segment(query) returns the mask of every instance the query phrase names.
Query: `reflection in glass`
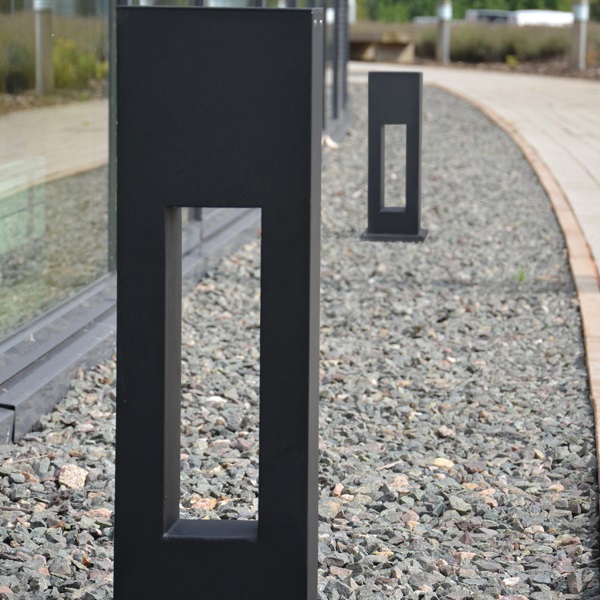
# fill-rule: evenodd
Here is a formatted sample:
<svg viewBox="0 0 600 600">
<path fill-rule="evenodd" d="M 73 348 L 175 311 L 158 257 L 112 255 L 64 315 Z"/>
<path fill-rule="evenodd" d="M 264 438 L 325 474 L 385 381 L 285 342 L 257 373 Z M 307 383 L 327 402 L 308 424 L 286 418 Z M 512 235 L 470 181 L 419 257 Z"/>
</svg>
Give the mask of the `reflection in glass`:
<svg viewBox="0 0 600 600">
<path fill-rule="evenodd" d="M 107 2 L 68 3 L 57 0 L 45 21 L 52 27 L 53 45 L 50 56 L 36 57 L 35 42 L 36 19 L 30 2 L 0 3 L 0 58 L 0 145 L 0 339 L 9 335 L 21 326 L 54 307 L 106 273 L 108 262 L 108 107 L 106 78 L 108 73 L 108 31 Z M 53 61 L 54 90 L 46 95 L 35 94 L 36 60 Z"/>
</svg>

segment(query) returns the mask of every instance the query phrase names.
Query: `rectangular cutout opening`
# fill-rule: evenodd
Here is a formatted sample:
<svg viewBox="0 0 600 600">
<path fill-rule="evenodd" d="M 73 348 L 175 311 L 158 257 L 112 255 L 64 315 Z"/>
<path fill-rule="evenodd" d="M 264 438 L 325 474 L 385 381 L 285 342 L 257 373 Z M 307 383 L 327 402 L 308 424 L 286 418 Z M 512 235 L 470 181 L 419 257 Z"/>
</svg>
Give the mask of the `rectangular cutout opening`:
<svg viewBox="0 0 600 600">
<path fill-rule="evenodd" d="M 180 456 L 180 520 L 245 520 L 254 521 L 258 519 L 260 350 L 261 243 L 259 237 L 228 254 L 189 291 L 182 296 L 182 350 Z M 225 209 L 221 217 L 214 212 L 222 209 L 211 209 L 212 219 L 236 217 L 234 213 L 248 209 Z"/>
<path fill-rule="evenodd" d="M 396 207 L 398 208 L 406 206 L 406 161 L 407 145 L 406 132 L 407 128 L 406 124 L 385 124 L 384 129 L 384 177 L 383 194 L 385 207 Z"/>
</svg>

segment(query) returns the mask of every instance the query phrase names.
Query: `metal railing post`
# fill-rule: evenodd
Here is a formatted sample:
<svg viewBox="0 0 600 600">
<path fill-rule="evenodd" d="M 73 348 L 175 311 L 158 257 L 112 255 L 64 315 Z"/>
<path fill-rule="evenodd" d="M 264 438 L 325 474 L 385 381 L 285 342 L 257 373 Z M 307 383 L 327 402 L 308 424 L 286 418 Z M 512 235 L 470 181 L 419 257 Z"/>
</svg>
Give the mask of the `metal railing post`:
<svg viewBox="0 0 600 600">
<path fill-rule="evenodd" d="M 571 67 L 578 70 L 586 70 L 587 36 L 587 30 L 589 18 L 589 4 L 588 0 L 574 0 L 572 7 L 574 16 L 574 20 L 572 33 L 571 52 Z"/>
<path fill-rule="evenodd" d="M 437 6 L 437 14 L 438 20 L 436 44 L 436 61 L 442 64 L 448 64 L 450 61 L 450 43 L 451 31 L 452 9 L 452 4 L 451 0 L 441 0 Z"/>
<path fill-rule="evenodd" d="M 42 95 L 48 94 L 54 90 L 53 50 L 52 29 L 52 0 L 34 0 L 33 8 L 35 15 L 35 67 L 36 93 Z"/>
<path fill-rule="evenodd" d="M 361 238 L 367 241 L 384 241 L 423 242 L 427 234 L 427 230 L 421 228 L 420 217 L 421 175 L 422 84 L 422 73 L 369 72 L 368 131 L 368 226 Z M 406 207 L 385 206 L 385 125 L 406 125 L 406 182 L 405 187 Z"/>
</svg>

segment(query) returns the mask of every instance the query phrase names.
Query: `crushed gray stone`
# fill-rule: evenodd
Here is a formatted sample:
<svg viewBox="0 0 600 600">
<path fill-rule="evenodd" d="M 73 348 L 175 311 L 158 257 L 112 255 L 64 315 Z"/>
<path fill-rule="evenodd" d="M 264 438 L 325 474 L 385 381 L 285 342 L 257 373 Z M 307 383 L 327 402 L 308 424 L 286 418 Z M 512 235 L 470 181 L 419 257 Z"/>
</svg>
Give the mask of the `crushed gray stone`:
<svg viewBox="0 0 600 600">
<path fill-rule="evenodd" d="M 536 599 L 600 597 L 598 560 L 597 465 L 578 304 L 568 266 L 565 244 L 548 200 L 526 161 L 506 136 L 473 108 L 437 89 L 425 90 L 423 145 L 423 226 L 430 230 L 425 244 L 364 243 L 357 240 L 366 223 L 366 86 L 356 84 L 351 88 L 353 123 L 340 149 L 324 155 L 322 233 L 319 597 L 323 599 Z M 110 360 L 78 375 L 64 400 L 17 444 L 0 448 L 0 597 L 102 600 L 112 596 L 114 479 L 115 360 Z M 222 261 L 184 300 L 181 453 L 181 514 L 190 518 L 258 518 L 259 313 L 260 241 L 255 241 Z"/>
</svg>

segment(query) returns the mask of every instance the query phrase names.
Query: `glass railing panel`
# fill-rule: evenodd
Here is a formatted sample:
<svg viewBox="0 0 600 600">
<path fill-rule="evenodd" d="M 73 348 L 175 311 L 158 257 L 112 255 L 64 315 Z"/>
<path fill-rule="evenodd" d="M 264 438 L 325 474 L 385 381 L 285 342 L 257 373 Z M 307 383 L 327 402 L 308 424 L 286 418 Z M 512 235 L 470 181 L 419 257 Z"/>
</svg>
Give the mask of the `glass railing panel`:
<svg viewBox="0 0 600 600">
<path fill-rule="evenodd" d="M 5 338 L 21 326 L 48 311 L 107 273 L 108 267 L 108 114 L 107 86 L 108 64 L 108 19 L 106 2 L 70 3 L 58 0 L 54 3 L 33 3 L 39 10 L 24 10 L 22 1 L 0 5 L 5 12 L 0 13 L 0 57 L 0 90 L 3 99 L 0 105 L 0 339 Z M 51 45 L 36 45 L 36 39 L 45 36 Z"/>
</svg>

